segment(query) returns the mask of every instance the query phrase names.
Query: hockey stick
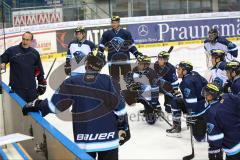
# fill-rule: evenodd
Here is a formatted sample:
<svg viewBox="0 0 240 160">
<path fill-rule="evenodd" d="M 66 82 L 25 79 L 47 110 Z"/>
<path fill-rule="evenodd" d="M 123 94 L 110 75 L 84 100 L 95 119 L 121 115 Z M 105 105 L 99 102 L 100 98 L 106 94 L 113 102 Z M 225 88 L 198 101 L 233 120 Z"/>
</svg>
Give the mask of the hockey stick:
<svg viewBox="0 0 240 160">
<path fill-rule="evenodd" d="M 190 125 L 190 129 L 191 143 L 192 153 L 191 154 L 184 157 L 183 156 L 183 160 L 189 160 L 193 159 L 195 155 L 194 148 L 193 137 L 192 124 Z"/>
<path fill-rule="evenodd" d="M 47 80 L 49 76 L 54 65 L 56 61 L 56 57 L 54 60 L 55 61 L 53 61 L 51 66 L 49 70 L 45 79 Z"/>
<path fill-rule="evenodd" d="M 124 64 L 128 64 L 132 63 L 131 60 L 135 60 L 138 58 L 130 58 L 129 60 L 123 61 L 122 61 L 108 62 L 109 65 L 114 64 L 118 64 L 119 65 Z M 167 52 L 170 53 L 171 53 L 174 47 L 175 46 L 171 46 Z M 151 58 L 155 58 L 159 56 L 157 56 L 148 56 Z"/>
<path fill-rule="evenodd" d="M 172 125 L 161 113 L 157 114 L 170 126 L 172 127 Z M 163 113 L 163 112 L 162 111 L 162 113 Z"/>
<path fill-rule="evenodd" d="M 142 98 L 138 100 L 138 104 L 139 102 L 142 103 L 143 105 L 147 105 L 151 107 L 152 108 L 153 108 L 151 104 L 143 98 Z M 172 128 L 172 124 L 160 113 L 156 115 L 160 116 L 167 124 L 169 124 Z M 162 113 L 163 113 L 163 112 L 162 111 Z"/>
<path fill-rule="evenodd" d="M 166 52 L 171 53 L 174 47 L 175 46 L 171 46 L 168 50 L 168 51 Z M 155 58 L 159 56 L 157 56 L 148 56 L 151 58 Z M 132 58 L 129 60 L 136 60 L 138 58 Z"/>
</svg>

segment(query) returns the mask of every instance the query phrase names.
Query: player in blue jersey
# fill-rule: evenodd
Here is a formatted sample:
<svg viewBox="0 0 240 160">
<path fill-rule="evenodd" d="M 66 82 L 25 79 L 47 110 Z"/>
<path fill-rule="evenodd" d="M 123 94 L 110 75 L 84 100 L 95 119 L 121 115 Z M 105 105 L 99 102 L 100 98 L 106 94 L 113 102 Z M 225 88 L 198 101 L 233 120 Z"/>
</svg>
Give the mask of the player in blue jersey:
<svg viewBox="0 0 240 160">
<path fill-rule="evenodd" d="M 75 76 L 72 76 L 64 81 L 54 95 L 44 100 L 40 100 L 38 99 L 33 102 L 27 104 L 23 109 L 23 114 L 25 115 L 29 112 L 41 112 L 43 117 L 49 113 L 56 113 L 61 112 L 67 109 L 72 105 L 72 112 L 73 126 L 74 140 L 77 145 L 88 153 L 94 158 L 98 157 L 97 160 L 114 159 L 118 159 L 118 147 L 130 139 L 130 133 L 127 114 L 125 107 L 125 103 L 119 92 L 114 86 L 111 78 L 107 75 L 98 73 L 105 64 L 105 59 L 99 54 L 89 54 L 86 59 L 86 73 L 79 74 Z"/>
<path fill-rule="evenodd" d="M 74 61 L 78 64 L 82 61 L 83 63 L 85 58 L 87 54 L 95 49 L 95 44 L 92 42 L 88 40 L 86 40 L 86 30 L 84 27 L 80 26 L 75 29 L 75 32 L 76 40 L 71 41 L 68 46 L 68 48 L 65 67 L 65 71 L 66 75 L 71 75 L 71 74 L 73 67 L 73 61 L 70 60 L 76 60 Z M 73 72 L 76 73 L 83 72 L 80 67 L 80 65 L 78 65 L 76 66 L 75 66 Z"/>
<path fill-rule="evenodd" d="M 175 97 L 173 97 L 172 104 L 171 103 L 172 110 L 173 122 L 173 126 L 171 129 L 167 129 L 167 135 L 170 136 L 174 136 L 179 137 L 181 136 L 180 131 L 181 133 L 181 111 L 188 114 L 187 115 L 187 121 L 190 119 L 195 122 L 192 126 L 193 130 L 193 135 L 196 140 L 200 142 L 201 141 L 205 140 L 206 128 L 206 123 L 204 118 L 205 108 L 204 103 L 205 105 L 204 97 L 202 97 L 201 92 L 202 88 L 207 84 L 207 80 L 204 78 L 198 73 L 194 71 L 192 71 L 193 67 L 191 63 L 186 61 L 181 61 L 177 67 L 177 73 L 179 78 L 182 78 L 182 80 L 179 87 L 183 96 L 183 98 Z"/>
<path fill-rule="evenodd" d="M 179 93 L 178 90 L 179 83 L 178 80 L 176 73 L 176 69 L 175 68 L 172 64 L 168 62 L 170 54 L 170 53 L 163 51 L 158 54 L 158 62 L 157 60 L 154 64 L 154 69 L 156 73 L 159 80 L 162 80 L 167 82 L 171 84 L 172 88 L 172 90 L 173 91 L 170 93 L 175 95 Z M 172 97 L 167 94 L 166 95 L 163 91 L 165 101 L 164 102 L 165 110 L 167 113 L 171 113 L 171 103 Z M 163 87 L 160 87 L 160 93 L 162 88 Z"/>
<path fill-rule="evenodd" d="M 207 116 L 207 125 L 208 141 L 209 145 L 208 154 L 209 160 L 223 160 L 223 155 L 222 148 L 226 155 L 226 160 L 239 160 L 240 158 L 240 119 L 240 97 L 229 93 L 225 94 L 221 94 L 221 91 L 217 84 L 209 83 L 203 90 L 202 94 L 203 94 L 206 100 Z"/>
<path fill-rule="evenodd" d="M 233 43 L 229 41 L 225 38 L 224 37 L 220 37 L 217 29 L 215 28 L 213 28 L 209 30 L 208 34 L 209 38 L 204 41 L 204 46 L 206 55 L 207 65 L 209 69 L 211 66 L 210 58 L 211 54 L 211 50 L 215 49 L 219 50 L 223 50 L 226 54 L 226 60 L 229 61 L 233 60 L 233 59 L 237 58 L 238 54 L 238 50 L 236 45 Z"/>
<path fill-rule="evenodd" d="M 131 64 L 127 63 L 130 58 L 130 56 L 129 52 L 130 52 L 136 57 L 141 56 L 140 51 L 139 53 L 137 49 L 135 46 L 132 36 L 130 32 L 120 27 L 120 17 L 118 16 L 113 16 L 111 19 L 111 23 L 112 29 L 104 32 L 100 41 L 99 48 L 97 49 L 103 53 L 106 47 L 108 48 L 108 55 L 107 59 L 109 63 L 109 72 L 113 79 L 117 81 L 119 83 L 120 79 L 120 72 L 124 77 L 130 70 L 131 72 Z M 113 63 L 117 61 L 125 61 L 126 63 L 119 64 L 119 63 L 115 64 Z M 120 84 L 118 84 L 117 88 L 118 86 L 120 89 Z"/>
<path fill-rule="evenodd" d="M 225 86 L 224 87 L 224 92 L 230 92 L 236 95 L 240 95 L 240 62 L 236 61 L 231 61 L 226 64 L 225 69 L 227 73 L 228 80 Z"/>
</svg>

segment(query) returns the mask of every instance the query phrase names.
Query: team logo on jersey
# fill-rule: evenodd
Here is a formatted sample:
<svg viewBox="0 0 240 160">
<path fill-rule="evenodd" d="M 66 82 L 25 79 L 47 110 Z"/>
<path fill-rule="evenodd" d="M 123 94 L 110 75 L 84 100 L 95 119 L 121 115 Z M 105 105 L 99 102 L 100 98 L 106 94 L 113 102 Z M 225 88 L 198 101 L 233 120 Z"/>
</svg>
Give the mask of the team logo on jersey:
<svg viewBox="0 0 240 160">
<path fill-rule="evenodd" d="M 214 127 L 214 124 L 210 123 L 207 123 L 207 132 L 210 133 L 211 133 Z"/>
<path fill-rule="evenodd" d="M 123 39 L 120 37 L 114 37 L 110 42 L 111 44 L 117 52 L 121 49 L 120 48 L 124 45 L 124 39 Z"/>
<path fill-rule="evenodd" d="M 184 91 L 184 93 L 185 97 L 189 97 L 191 90 L 189 88 L 185 88 Z"/>
<path fill-rule="evenodd" d="M 148 30 L 148 26 L 144 25 L 140 25 L 138 28 L 138 34 L 141 36 L 147 36 L 149 31 Z"/>
</svg>

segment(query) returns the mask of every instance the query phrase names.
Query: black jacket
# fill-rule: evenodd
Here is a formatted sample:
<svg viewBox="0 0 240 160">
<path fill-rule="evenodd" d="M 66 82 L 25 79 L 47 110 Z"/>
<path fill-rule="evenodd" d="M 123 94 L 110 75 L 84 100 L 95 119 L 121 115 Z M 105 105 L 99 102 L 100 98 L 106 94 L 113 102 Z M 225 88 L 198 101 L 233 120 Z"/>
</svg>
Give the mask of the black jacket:
<svg viewBox="0 0 240 160">
<path fill-rule="evenodd" d="M 1 63 L 6 63 L 4 64 L 10 63 L 10 80 L 9 85 L 13 88 L 18 88 L 31 89 L 36 88 L 35 71 L 35 69 L 39 69 L 40 73 L 37 77 L 38 81 L 42 81 L 44 78 L 44 73 L 40 57 L 39 52 L 33 48 L 27 48 L 27 49 L 22 47 L 21 42 L 19 45 L 13 46 L 7 49 L 1 56 Z"/>
</svg>

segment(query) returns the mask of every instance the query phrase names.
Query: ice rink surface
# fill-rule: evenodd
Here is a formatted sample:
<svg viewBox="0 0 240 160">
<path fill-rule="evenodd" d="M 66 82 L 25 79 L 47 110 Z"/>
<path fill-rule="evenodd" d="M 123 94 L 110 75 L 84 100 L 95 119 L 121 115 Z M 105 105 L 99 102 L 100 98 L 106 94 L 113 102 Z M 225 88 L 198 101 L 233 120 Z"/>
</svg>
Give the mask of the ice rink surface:
<svg viewBox="0 0 240 160">
<path fill-rule="evenodd" d="M 190 131 L 186 129 L 186 124 L 184 118 L 182 118 L 182 125 L 183 129 L 182 134 L 182 138 L 167 137 L 165 131 L 170 127 L 167 123 L 160 119 L 153 125 L 148 125 L 145 121 L 142 115 L 139 114 L 139 111 L 144 108 L 141 104 L 137 104 L 134 106 L 126 106 L 127 108 L 131 133 L 131 139 L 127 143 L 120 147 L 119 158 L 122 159 L 148 159 L 171 160 L 178 160 L 182 159 L 182 157 L 191 153 Z M 201 72 L 199 73 L 205 76 L 206 72 L 206 63 L 205 58 L 204 49 L 202 44 L 191 44 L 189 45 L 175 46 L 171 54 L 170 58 L 170 62 L 175 65 L 176 64 L 183 60 L 187 60 L 193 63 L 194 70 Z M 45 118 L 54 126 L 58 129 L 65 135 L 73 141 L 72 121 L 64 121 L 60 120 L 57 116 L 53 114 L 48 114 Z M 201 143 L 194 141 L 195 153 L 195 160 L 204 160 L 208 159 L 207 156 L 208 145 L 207 142 L 201 142 Z M 138 49 L 144 54 L 151 55 L 156 55 L 163 50 L 167 51 L 169 47 L 156 47 L 154 48 L 142 48 Z M 42 62 L 46 73 L 47 73 L 52 63 L 53 59 Z M 47 91 L 48 92 L 39 98 L 43 99 L 52 95 L 54 91 L 48 86 Z M 54 66 L 53 70 L 63 63 L 65 62 L 65 58 L 58 58 Z M 7 83 L 8 81 L 9 71 L 3 76 L 3 81 Z M 164 103 L 162 95 L 160 98 L 160 102 L 163 110 L 164 108 L 163 103 Z M 107 67 L 105 66 L 102 72 L 104 73 L 108 73 Z M 240 46 L 240 41 L 236 42 L 237 46 Z M 152 59 L 153 64 L 157 59 Z M 65 114 L 70 111 L 66 111 L 66 113 L 60 113 Z M 65 74 L 63 69 L 62 74 Z M 171 116 L 168 117 L 171 119 Z"/>
</svg>

